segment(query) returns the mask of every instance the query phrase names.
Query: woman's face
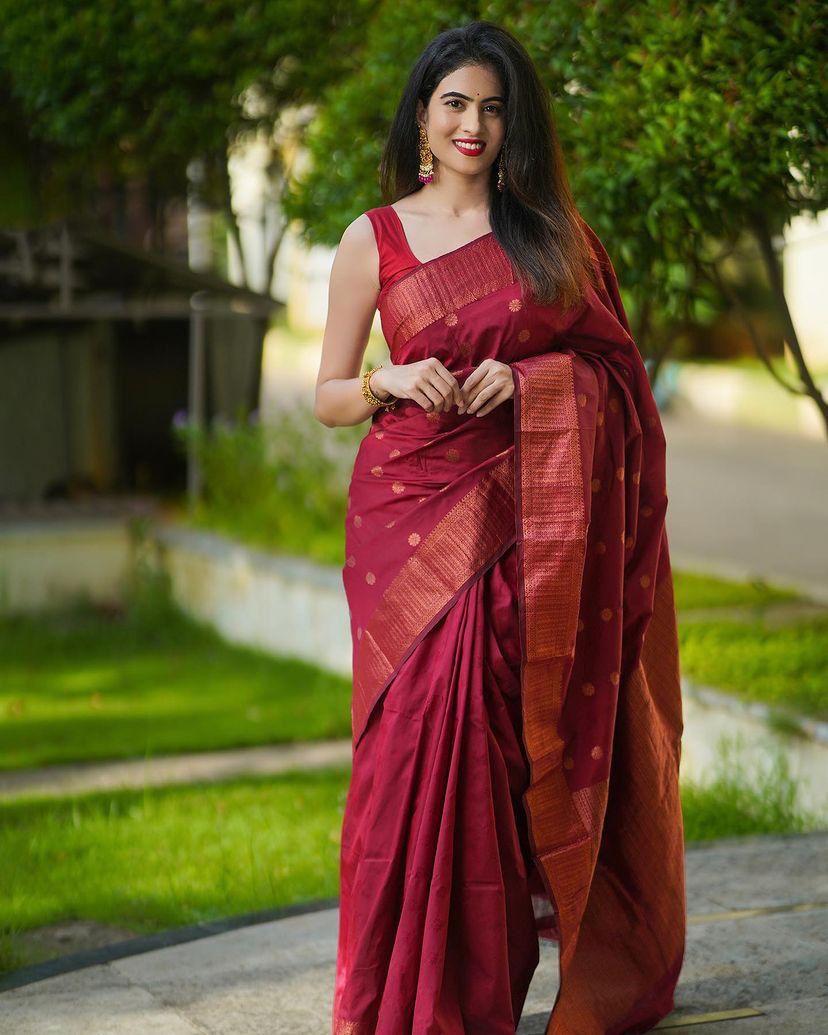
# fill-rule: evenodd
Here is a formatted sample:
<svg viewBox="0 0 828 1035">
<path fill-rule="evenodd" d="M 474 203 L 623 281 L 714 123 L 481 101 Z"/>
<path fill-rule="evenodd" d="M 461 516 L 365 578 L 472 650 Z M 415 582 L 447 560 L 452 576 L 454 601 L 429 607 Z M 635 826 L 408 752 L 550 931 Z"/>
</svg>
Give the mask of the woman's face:
<svg viewBox="0 0 828 1035">
<path fill-rule="evenodd" d="M 441 165 L 464 174 L 479 175 L 487 170 L 497 160 L 505 135 L 505 95 L 499 76 L 488 66 L 472 65 L 456 69 L 442 80 L 434 91 L 426 109 L 418 101 L 418 121 L 425 127 L 431 151 Z M 455 142 L 465 140 L 482 142 L 483 146 L 463 148 Z"/>
</svg>

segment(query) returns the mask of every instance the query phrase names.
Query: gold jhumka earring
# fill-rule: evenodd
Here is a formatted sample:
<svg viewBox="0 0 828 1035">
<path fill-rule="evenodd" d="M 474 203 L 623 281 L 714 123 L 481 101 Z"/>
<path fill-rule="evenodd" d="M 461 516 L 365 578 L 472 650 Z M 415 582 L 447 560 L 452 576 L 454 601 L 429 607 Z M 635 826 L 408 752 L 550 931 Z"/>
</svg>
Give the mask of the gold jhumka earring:
<svg viewBox="0 0 828 1035">
<path fill-rule="evenodd" d="M 426 132 L 423 126 L 419 124 L 419 132 L 420 136 L 419 145 L 419 167 L 418 178 L 421 183 L 430 183 L 433 179 L 433 154 L 430 149 Z"/>
</svg>

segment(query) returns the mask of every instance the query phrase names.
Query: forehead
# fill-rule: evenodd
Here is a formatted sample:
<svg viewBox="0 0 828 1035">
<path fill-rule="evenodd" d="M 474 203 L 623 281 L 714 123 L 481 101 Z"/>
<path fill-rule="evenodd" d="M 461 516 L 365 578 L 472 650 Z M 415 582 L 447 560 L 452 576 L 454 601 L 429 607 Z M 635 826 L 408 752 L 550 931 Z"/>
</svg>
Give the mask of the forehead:
<svg viewBox="0 0 828 1035">
<path fill-rule="evenodd" d="M 434 92 L 434 96 L 438 97 L 447 90 L 456 90 L 472 97 L 479 97 L 488 96 L 502 92 L 502 84 L 499 76 L 495 70 L 487 66 L 479 65 L 468 65 L 457 69 L 450 73 L 441 80 Z"/>
</svg>

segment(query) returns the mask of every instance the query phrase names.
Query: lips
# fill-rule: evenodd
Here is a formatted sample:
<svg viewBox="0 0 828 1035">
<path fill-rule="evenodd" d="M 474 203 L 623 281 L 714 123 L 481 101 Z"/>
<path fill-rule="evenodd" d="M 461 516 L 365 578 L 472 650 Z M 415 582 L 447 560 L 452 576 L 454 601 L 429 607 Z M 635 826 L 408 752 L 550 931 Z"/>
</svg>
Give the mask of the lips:
<svg viewBox="0 0 828 1035">
<path fill-rule="evenodd" d="M 481 154 L 485 147 L 485 142 L 481 141 L 476 141 L 456 139 L 452 141 L 457 150 L 461 153 L 468 156 L 476 156 Z"/>
</svg>

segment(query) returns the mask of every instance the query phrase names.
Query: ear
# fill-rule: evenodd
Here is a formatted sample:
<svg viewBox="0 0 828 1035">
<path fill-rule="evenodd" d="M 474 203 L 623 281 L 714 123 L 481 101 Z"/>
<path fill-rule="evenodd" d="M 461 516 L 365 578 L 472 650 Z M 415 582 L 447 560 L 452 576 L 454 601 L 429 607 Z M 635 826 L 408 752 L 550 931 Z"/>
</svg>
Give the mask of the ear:
<svg viewBox="0 0 828 1035">
<path fill-rule="evenodd" d="M 419 98 L 416 103 L 416 120 L 419 126 L 427 127 L 427 115 L 425 107 Z"/>
</svg>

